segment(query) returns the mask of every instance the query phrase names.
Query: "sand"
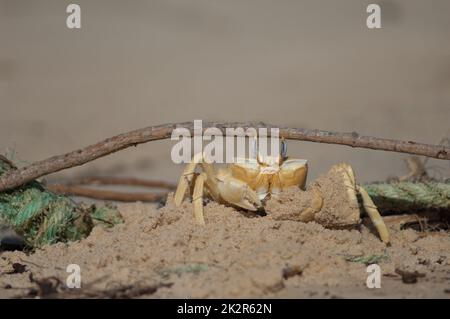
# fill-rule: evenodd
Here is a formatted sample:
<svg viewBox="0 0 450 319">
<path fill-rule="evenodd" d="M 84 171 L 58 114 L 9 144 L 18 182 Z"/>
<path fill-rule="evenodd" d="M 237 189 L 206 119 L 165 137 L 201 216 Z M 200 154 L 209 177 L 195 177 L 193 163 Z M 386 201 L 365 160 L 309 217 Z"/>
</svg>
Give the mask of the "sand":
<svg viewBox="0 0 450 319">
<path fill-rule="evenodd" d="M 421 0 L 383 1 L 383 29 L 370 31 L 364 27 L 367 3 L 351 1 L 288 1 L 280 5 L 274 1 L 261 1 L 257 7 L 250 1 L 221 1 L 190 3 L 183 1 L 135 1 L 132 6 L 123 1 L 79 1 L 83 11 L 82 32 L 68 31 L 64 24 L 65 4 L 60 2 L 27 2 L 0 0 L 0 32 L 2 43 L 0 54 L 0 93 L 2 100 L 0 123 L 0 151 L 20 165 L 86 146 L 113 135 L 142 127 L 176 121 L 195 120 L 264 121 L 281 125 L 351 132 L 389 138 L 435 143 L 448 134 L 450 83 L 449 1 L 434 1 L 432 6 Z M 273 203 L 272 214 L 261 218 L 211 203 L 205 209 L 207 225 L 201 228 L 193 224 L 190 206 L 178 211 L 140 204 L 121 205 L 125 223 L 110 230 L 95 229 L 88 238 L 77 243 L 55 245 L 28 255 L 20 252 L 0 252 L 0 297 L 8 297 L 26 294 L 37 285 L 30 282 L 29 274 L 40 280 L 48 276 L 66 277 L 65 267 L 71 262 L 81 265 L 83 291 L 132 284 L 155 287 L 150 292 L 134 291 L 135 296 L 154 297 L 407 297 L 449 297 L 449 234 L 445 232 L 420 233 L 413 230 L 392 230 L 392 246 L 386 248 L 369 229 L 332 230 L 323 228 L 316 220 L 306 224 L 295 219 L 296 213 L 289 208 L 302 200 L 287 196 L 286 202 Z M 125 176 L 176 181 L 184 168 L 170 161 L 171 141 L 161 141 L 123 151 L 80 167 L 45 177 L 49 180 L 95 175 Z M 405 173 L 402 160 L 406 155 L 314 143 L 289 142 L 289 156 L 309 159 L 310 178 L 316 178 L 332 164 L 345 160 L 354 166 L 359 182 L 382 180 Z M 387 255 L 380 263 L 383 273 L 381 289 L 370 290 L 365 287 L 366 265 L 345 260 L 347 256 L 370 256 Z M 415 284 L 403 284 L 395 268 L 416 269 L 426 275 Z M 429 160 L 429 167 L 444 167 L 434 172 L 439 179 L 450 176 L 448 162 Z M 26 266 L 23 273 L 8 274 L 15 263 Z M 284 279 L 285 268 L 298 275 Z M 172 283 L 153 292 L 160 283 Z"/>
<path fill-rule="evenodd" d="M 181 298 L 304 298 L 386 297 L 450 298 L 450 235 L 444 231 L 425 233 L 409 229 L 390 229 L 392 238 L 390 247 L 383 244 L 374 232 L 362 225 L 355 229 L 338 230 L 326 228 L 314 221 L 307 223 L 290 219 L 279 220 L 273 212 L 263 216 L 244 212 L 212 202 L 205 206 L 205 227 L 195 225 L 191 203 L 186 201 L 181 208 L 174 207 L 169 196 L 167 206 L 160 208 L 150 204 L 136 203 L 118 206 L 126 222 L 109 229 L 96 227 L 88 238 L 77 242 L 48 246 L 33 253 L 15 252 L 0 252 L 0 297 L 34 296 L 49 297 L 106 297 Z M 365 263 L 370 259 L 375 260 L 381 268 L 381 289 L 369 289 L 366 285 L 367 275 Z M 77 263 L 81 269 L 82 289 L 64 289 L 67 276 L 66 266 Z"/>
<path fill-rule="evenodd" d="M 314 221 L 328 228 L 350 228 L 359 224 L 360 218 L 360 210 L 356 195 L 355 182 L 354 178 L 348 179 L 345 175 L 346 169 L 353 170 L 347 164 L 341 163 L 331 167 L 327 173 L 321 175 L 308 186 L 305 192 L 299 191 L 297 187 L 292 187 L 284 190 L 279 196 L 269 199 L 265 205 L 265 209 L 271 217 L 277 220 L 295 220 L 305 222 Z M 349 183 L 354 186 L 345 185 Z"/>
</svg>

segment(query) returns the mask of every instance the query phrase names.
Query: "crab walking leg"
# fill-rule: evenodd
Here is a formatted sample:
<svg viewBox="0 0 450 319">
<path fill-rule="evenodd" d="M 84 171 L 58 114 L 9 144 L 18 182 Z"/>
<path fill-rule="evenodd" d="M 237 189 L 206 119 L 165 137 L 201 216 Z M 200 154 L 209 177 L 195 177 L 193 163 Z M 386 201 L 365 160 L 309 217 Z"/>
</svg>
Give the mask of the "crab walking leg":
<svg viewBox="0 0 450 319">
<path fill-rule="evenodd" d="M 347 194 L 348 198 L 353 205 L 358 206 L 358 201 L 356 191 L 357 191 L 356 187 L 356 179 L 352 168 L 349 164 L 341 163 L 334 166 L 338 169 L 342 170 L 344 175 L 344 185 L 346 186 Z"/>
<path fill-rule="evenodd" d="M 197 163 L 193 161 L 187 165 L 182 174 L 179 180 L 179 182 L 175 193 L 174 200 L 176 206 L 180 206 L 183 200 L 190 183 L 192 181 L 195 170 Z"/>
<path fill-rule="evenodd" d="M 208 157 L 205 154 L 199 153 L 193 157 L 192 162 L 187 165 L 183 172 L 181 176 L 175 193 L 174 200 L 176 206 L 180 206 L 183 200 L 187 190 L 189 189 L 189 185 L 192 181 L 194 176 L 197 165 L 200 164 L 207 175 L 205 179 L 210 192 L 213 198 L 216 200 L 218 199 L 218 192 L 216 183 L 215 178 L 215 173 L 213 168 L 211 164 L 207 163 L 206 161 L 210 162 Z"/>
<path fill-rule="evenodd" d="M 345 171 L 346 177 L 344 182 L 348 192 L 349 198 L 352 200 L 357 201 L 356 196 L 356 191 L 360 194 L 362 199 L 364 208 L 369 217 L 376 228 L 381 239 L 385 243 L 389 243 L 389 233 L 387 228 L 376 206 L 364 188 L 356 184 L 356 180 L 351 166 L 344 163 L 340 163 L 335 167 L 341 168 Z"/>
<path fill-rule="evenodd" d="M 180 206 L 184 198 L 195 173 L 195 169 L 200 162 L 205 172 L 213 177 L 214 173 L 210 164 L 205 163 L 205 155 L 202 153 L 197 153 L 192 159 L 190 163 L 186 165 L 186 167 L 181 175 L 180 180 L 178 183 L 177 189 L 175 193 L 174 201 L 176 206 Z"/>
<path fill-rule="evenodd" d="M 308 222 L 314 220 L 314 215 L 322 209 L 324 200 L 320 191 L 315 187 L 312 190 L 313 198 L 311 202 L 311 207 L 309 207 L 303 210 L 300 214 L 300 220 L 304 222 Z"/>
<path fill-rule="evenodd" d="M 389 233 L 387 228 L 376 206 L 367 192 L 362 186 L 358 186 L 358 190 L 360 194 L 363 201 L 363 205 L 367 214 L 368 214 L 372 222 L 376 228 L 380 236 L 381 240 L 385 243 L 389 243 Z"/>
<path fill-rule="evenodd" d="M 195 219 L 198 224 L 203 225 L 205 224 L 203 212 L 203 199 L 204 187 L 204 183 L 206 179 L 206 175 L 207 174 L 203 173 L 196 177 L 193 193 L 194 215 Z"/>
</svg>

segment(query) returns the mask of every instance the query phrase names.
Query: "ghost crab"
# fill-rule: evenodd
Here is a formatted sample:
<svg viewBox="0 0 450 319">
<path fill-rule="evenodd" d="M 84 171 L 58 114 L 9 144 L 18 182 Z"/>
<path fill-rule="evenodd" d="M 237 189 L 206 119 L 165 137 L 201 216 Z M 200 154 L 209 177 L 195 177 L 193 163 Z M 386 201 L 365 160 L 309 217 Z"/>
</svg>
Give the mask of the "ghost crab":
<svg viewBox="0 0 450 319">
<path fill-rule="evenodd" d="M 234 206 L 250 211 L 264 211 L 264 205 L 268 198 L 278 196 L 285 188 L 297 186 L 304 192 L 308 169 L 307 160 L 301 159 L 292 159 L 287 157 L 287 149 L 285 141 L 281 139 L 279 156 L 261 156 L 258 152 L 254 158 L 238 158 L 233 164 L 229 164 L 225 167 L 215 168 L 204 152 L 196 154 L 184 170 L 181 176 L 175 193 L 174 200 L 176 206 L 180 206 L 188 190 L 192 193 L 192 200 L 194 207 L 194 216 L 197 223 L 201 225 L 205 224 L 203 213 L 203 198 L 206 196 L 219 203 Z M 389 233 L 377 208 L 366 191 L 360 186 L 356 182 L 352 167 L 348 164 L 343 163 L 332 166 L 332 170 L 339 174 L 346 189 L 347 199 L 358 206 L 357 194 L 362 198 L 362 205 L 376 228 L 382 241 L 389 244 Z M 322 209 L 324 200 L 320 193 L 313 189 L 312 191 L 314 198 L 311 202 L 311 205 L 300 213 L 300 220 L 307 222 L 313 220 L 313 216 Z M 203 172 L 196 173 L 196 169 L 199 164 Z M 190 188 L 193 183 L 193 190 Z"/>
</svg>

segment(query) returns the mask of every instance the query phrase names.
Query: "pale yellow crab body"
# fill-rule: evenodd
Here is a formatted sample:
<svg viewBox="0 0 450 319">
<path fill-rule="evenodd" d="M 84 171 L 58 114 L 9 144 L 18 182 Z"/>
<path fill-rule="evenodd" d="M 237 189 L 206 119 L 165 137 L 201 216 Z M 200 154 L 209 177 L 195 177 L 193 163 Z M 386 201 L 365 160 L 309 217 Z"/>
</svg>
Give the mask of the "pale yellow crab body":
<svg viewBox="0 0 450 319">
<path fill-rule="evenodd" d="M 197 154 L 187 166 L 180 179 L 175 196 L 175 205 L 180 205 L 191 182 L 194 182 L 193 199 L 198 222 L 203 224 L 202 199 L 205 194 L 218 202 L 236 206 L 253 211 L 263 209 L 263 201 L 271 196 L 275 196 L 284 188 L 292 186 L 298 186 L 303 189 L 306 183 L 307 169 L 307 161 L 300 159 L 288 159 L 284 157 L 257 157 L 257 159 L 249 158 L 237 158 L 233 163 L 216 170 L 204 154 Z M 201 165 L 203 173 L 195 173 L 196 165 Z M 281 166 L 279 163 L 283 159 Z"/>
<path fill-rule="evenodd" d="M 285 161 L 280 165 L 276 163 L 269 165 L 260 164 L 256 159 L 247 159 L 241 163 L 231 164 L 229 168 L 233 177 L 247 183 L 247 185 L 255 191 L 261 201 L 272 195 L 276 196 L 280 192 L 285 188 L 292 186 L 299 186 L 302 190 L 305 187 L 307 174 L 307 161 L 302 159 L 289 159 Z"/>
</svg>

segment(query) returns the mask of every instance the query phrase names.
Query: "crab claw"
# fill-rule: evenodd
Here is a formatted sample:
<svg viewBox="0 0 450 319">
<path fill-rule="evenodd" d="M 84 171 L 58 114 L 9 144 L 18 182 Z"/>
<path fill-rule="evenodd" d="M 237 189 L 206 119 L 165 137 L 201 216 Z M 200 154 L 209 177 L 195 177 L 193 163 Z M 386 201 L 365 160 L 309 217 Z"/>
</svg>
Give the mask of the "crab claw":
<svg viewBox="0 0 450 319">
<path fill-rule="evenodd" d="M 262 208 L 262 204 L 257 194 L 249 185 L 242 181 L 232 177 L 227 177 L 229 178 L 224 179 L 218 183 L 218 187 L 220 194 L 221 198 L 228 203 L 252 211 L 256 211 Z"/>
</svg>

